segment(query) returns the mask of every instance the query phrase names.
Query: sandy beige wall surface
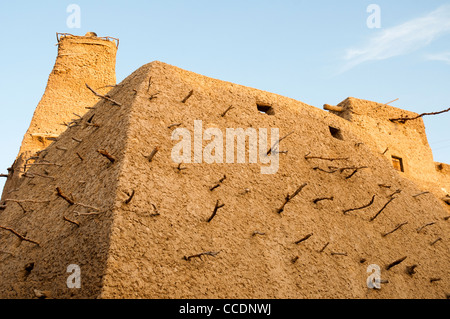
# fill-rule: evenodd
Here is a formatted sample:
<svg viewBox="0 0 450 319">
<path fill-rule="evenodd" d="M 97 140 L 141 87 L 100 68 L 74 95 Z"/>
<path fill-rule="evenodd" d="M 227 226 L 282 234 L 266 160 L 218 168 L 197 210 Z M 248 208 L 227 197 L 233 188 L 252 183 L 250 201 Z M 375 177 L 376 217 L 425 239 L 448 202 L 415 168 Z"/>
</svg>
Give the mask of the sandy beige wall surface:
<svg viewBox="0 0 450 319">
<path fill-rule="evenodd" d="M 44 151 L 29 172 L 33 174 L 4 202 L 6 209 L 0 211 L 0 296 L 7 298 L 35 298 L 35 290 L 46 291 L 52 298 L 446 298 L 450 291 L 449 212 L 438 197 L 431 193 L 415 196 L 423 191 L 419 185 L 394 169 L 390 160 L 376 150 L 379 145 L 371 133 L 345 119 L 300 102 L 274 94 L 209 78 L 159 62 L 153 62 L 140 68 L 107 94 L 120 105 L 102 100 Z M 170 156 L 176 142 L 170 138 L 176 128 L 186 128 L 192 132 L 195 120 L 202 120 L 203 129 L 215 127 L 225 132 L 227 128 L 279 128 L 281 137 L 291 134 L 280 142 L 280 166 L 275 174 L 261 175 L 261 163 L 188 163 L 178 166 Z M 367 288 L 368 267 L 375 264 L 381 268 L 381 279 L 389 281 L 379 291 Z M 82 288 L 70 290 L 66 284 L 69 264 L 80 265 Z M 259 113 L 257 104 L 273 106 L 274 115 Z M 286 204 L 282 213 L 276 211 L 305 182 L 305 187 Z M 331 135 L 330 126 L 341 131 L 337 139 Z M 404 257 L 404 261 L 388 270 L 386 266 Z M 216 203 L 224 204 L 210 221 Z M 417 265 L 414 274 L 408 274 L 405 267 Z M 56 194 L 58 186 L 71 203 Z M 100 154 L 98 150 L 104 150 L 110 159 Z M 268 144 L 261 147 L 265 152 L 272 144 Z M 192 256 L 208 253 L 200 258 Z"/>
<path fill-rule="evenodd" d="M 2 198 L 4 199 L 8 192 L 17 188 L 27 160 L 51 144 L 54 138 L 61 134 L 74 119 L 78 119 L 88 111 L 88 108 L 100 100 L 84 85 L 87 84 L 99 93 L 104 94 L 111 90 L 108 86 L 116 84 L 115 65 L 117 48 L 115 42 L 101 39 L 96 37 L 64 36 L 58 40 L 58 52 L 55 64 L 49 76 L 45 92 L 35 110 L 29 127 L 24 136 L 17 159 L 11 168 L 10 175 L 5 185 Z"/>
<path fill-rule="evenodd" d="M 369 134 L 341 118 L 294 100 L 249 88 L 208 78 L 155 61 L 137 70 L 143 84 L 136 87 L 136 99 L 130 110 L 131 114 L 127 148 L 117 192 L 121 207 L 116 211 L 111 236 L 111 245 L 102 296 L 108 298 L 444 298 L 449 290 L 449 234 L 448 213 L 434 195 L 412 197 L 422 190 L 394 170 L 390 161 L 373 150 L 376 143 Z M 171 141 L 172 123 L 193 131 L 193 120 L 202 120 L 203 128 L 280 128 L 280 136 L 295 132 L 281 143 L 280 150 L 289 152 L 280 154 L 280 168 L 275 175 L 261 175 L 260 164 L 183 164 L 181 172 L 171 158 L 171 150 L 177 141 Z M 381 266 L 382 279 L 390 281 L 379 291 L 367 289 L 367 268 L 371 263 Z M 285 208 L 280 215 L 276 211 L 283 203 L 287 194 L 292 194 L 303 182 L 308 184 Z M 260 114 L 256 103 L 272 104 L 276 115 Z M 342 141 L 331 136 L 329 126 L 341 129 Z M 374 196 L 373 205 L 344 215 L 343 210 L 367 205 Z M 406 256 L 406 261 L 387 271 L 386 265 Z M 224 205 L 212 220 L 208 222 L 217 201 Z M 183 258 L 207 252 L 220 253 L 188 260 Z M 411 276 L 406 273 L 406 266 L 417 265 L 417 273 Z M 346 158 L 342 160 L 305 159 L 306 155 L 328 158 Z M 402 228 L 387 237 L 381 235 L 406 222 Z M 146 158 L 156 146 L 159 150 L 151 162 Z M 209 189 L 225 176 L 223 182 L 214 191 Z M 350 178 L 350 167 L 362 167 Z M 185 102 L 181 102 L 192 89 L 194 94 Z M 310 238 L 298 244 L 294 243 L 310 234 Z M 220 115 L 230 106 L 234 107 L 224 116 Z M 434 223 L 418 232 L 419 228 L 428 223 Z M 134 196 L 128 204 L 129 194 L 134 191 Z M 315 203 L 319 198 L 333 198 Z M 431 283 L 429 278 L 442 278 Z M 336 168 L 345 170 L 331 173 Z M 440 241 L 430 246 L 440 236 Z M 157 98 L 149 98 L 158 92 Z"/>
</svg>

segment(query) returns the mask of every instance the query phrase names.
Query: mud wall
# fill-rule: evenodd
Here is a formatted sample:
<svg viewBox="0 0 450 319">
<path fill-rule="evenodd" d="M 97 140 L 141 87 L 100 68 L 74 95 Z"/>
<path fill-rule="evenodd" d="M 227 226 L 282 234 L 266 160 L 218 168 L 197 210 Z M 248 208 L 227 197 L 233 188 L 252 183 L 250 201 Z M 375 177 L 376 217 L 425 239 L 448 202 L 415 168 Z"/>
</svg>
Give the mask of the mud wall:
<svg viewBox="0 0 450 319">
<path fill-rule="evenodd" d="M 438 198 L 431 193 L 416 197 L 422 190 L 404 174 L 398 174 L 390 160 L 378 152 L 376 139 L 366 129 L 340 117 L 282 96 L 209 78 L 159 62 L 154 62 L 140 68 L 107 94 L 120 105 L 102 100 L 41 153 L 24 182 L 1 203 L 0 220 L 0 296 L 6 298 L 37 298 L 35 290 L 44 291 L 50 298 L 445 298 L 450 290 L 449 215 Z M 281 137 L 291 134 L 280 142 L 279 167 L 275 174 L 261 175 L 261 163 L 186 163 L 179 166 L 170 156 L 177 141 L 170 139 L 175 128 L 186 128 L 192 132 L 195 120 L 201 120 L 204 128 L 279 128 Z M 368 267 L 371 263 L 380 266 L 383 283 L 380 290 L 367 289 Z M 81 267 L 81 289 L 67 288 L 67 268 L 71 263 Z M 279 211 L 286 199 L 305 184 L 304 188 Z M 404 261 L 388 269 L 388 265 L 405 257 Z M 416 265 L 414 273 L 407 273 L 407 267 Z M 257 146 L 265 152 L 272 144 Z M 212 216 L 216 204 L 224 205 Z M 202 140 L 200 144 L 204 148 L 210 141 Z"/>
<path fill-rule="evenodd" d="M 0 213 L 0 298 L 36 298 L 44 292 L 46 298 L 96 298 L 100 295 L 109 249 L 109 239 L 115 204 L 116 192 L 125 149 L 129 114 L 126 107 L 121 108 L 102 99 L 95 107 L 59 136 L 57 140 L 39 154 L 39 158 L 30 167 L 21 184 L 4 198 L 0 204 L 6 206 Z M 132 103 L 134 96 L 131 88 L 135 86 L 132 75 L 120 85 L 122 89 L 114 98 L 125 103 Z M 81 273 L 81 288 L 68 288 L 67 281 L 71 273 L 66 271 L 70 264 L 79 265 Z M 97 151 L 107 149 L 116 160 L 116 165 Z M 63 195 L 58 195 L 58 187 Z"/>
<path fill-rule="evenodd" d="M 94 37 L 82 36 L 62 36 L 58 43 L 58 52 L 55 64 L 49 76 L 46 89 L 35 111 L 29 127 L 24 136 L 17 159 L 13 165 L 4 188 L 3 199 L 6 193 L 16 188 L 21 181 L 21 176 L 24 170 L 24 165 L 28 159 L 51 144 L 54 138 L 59 136 L 74 119 L 78 119 L 88 111 L 87 107 L 93 106 L 99 99 L 86 87 L 86 83 L 101 94 L 107 93 L 116 82 L 115 67 L 117 46 L 115 42 Z"/>
<path fill-rule="evenodd" d="M 438 185 L 441 186 L 443 193 L 444 196 L 450 196 L 450 165 L 443 163 L 436 163 L 436 167 L 438 179 Z"/>
</svg>

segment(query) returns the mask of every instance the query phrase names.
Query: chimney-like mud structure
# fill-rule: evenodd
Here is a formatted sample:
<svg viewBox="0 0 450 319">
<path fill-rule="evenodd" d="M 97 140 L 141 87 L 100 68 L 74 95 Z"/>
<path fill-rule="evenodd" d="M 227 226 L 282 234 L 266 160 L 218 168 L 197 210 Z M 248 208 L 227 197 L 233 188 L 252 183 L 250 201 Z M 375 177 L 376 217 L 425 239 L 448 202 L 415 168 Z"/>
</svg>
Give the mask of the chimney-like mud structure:
<svg viewBox="0 0 450 319">
<path fill-rule="evenodd" d="M 86 83 L 100 94 L 106 94 L 116 83 L 115 66 L 116 56 L 119 40 L 111 37 L 99 37 L 93 32 L 89 32 L 84 36 L 76 36 L 65 33 L 57 33 L 58 47 L 58 53 L 54 67 L 49 76 L 47 86 L 42 98 L 36 108 L 29 127 L 23 138 L 19 153 L 13 165 L 8 169 L 9 175 L 4 188 L 2 199 L 9 192 L 17 188 L 20 183 L 27 168 L 26 164 L 31 163 L 37 154 L 51 144 L 68 126 L 73 125 L 72 121 L 82 116 L 87 112 L 89 107 L 94 105 L 99 99 L 86 87 Z"/>
</svg>

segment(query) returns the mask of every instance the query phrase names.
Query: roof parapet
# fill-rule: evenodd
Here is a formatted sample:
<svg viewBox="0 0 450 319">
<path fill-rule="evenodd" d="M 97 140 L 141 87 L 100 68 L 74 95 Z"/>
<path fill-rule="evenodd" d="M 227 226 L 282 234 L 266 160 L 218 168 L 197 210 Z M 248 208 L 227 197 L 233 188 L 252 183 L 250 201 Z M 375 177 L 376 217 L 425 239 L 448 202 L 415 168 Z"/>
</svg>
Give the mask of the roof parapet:
<svg viewBox="0 0 450 319">
<path fill-rule="evenodd" d="M 58 33 L 57 31 L 56 35 L 58 43 L 60 42 L 61 38 L 68 37 L 87 37 L 91 38 L 94 37 L 102 40 L 113 41 L 116 43 L 116 47 L 118 48 L 119 44 L 119 39 L 117 38 L 107 36 L 105 37 L 100 37 L 92 35 L 92 34 L 96 34 L 93 32 L 89 32 L 84 36 L 76 36 L 72 34 L 68 33 Z"/>
</svg>

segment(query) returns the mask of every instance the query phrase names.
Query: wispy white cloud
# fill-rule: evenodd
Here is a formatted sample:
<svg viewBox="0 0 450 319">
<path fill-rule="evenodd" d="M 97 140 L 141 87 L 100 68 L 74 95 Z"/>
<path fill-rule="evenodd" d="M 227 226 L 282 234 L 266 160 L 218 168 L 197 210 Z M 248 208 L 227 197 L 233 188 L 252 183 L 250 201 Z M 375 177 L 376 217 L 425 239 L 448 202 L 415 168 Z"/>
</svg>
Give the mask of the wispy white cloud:
<svg viewBox="0 0 450 319">
<path fill-rule="evenodd" d="M 424 57 L 428 60 L 436 61 L 440 61 L 444 62 L 448 64 L 450 64 L 450 52 L 444 52 L 440 53 L 434 54 L 429 54 Z"/>
<path fill-rule="evenodd" d="M 425 47 L 441 36 L 450 33 L 450 5 L 444 5 L 421 17 L 410 20 L 402 24 L 379 31 L 376 35 L 372 36 L 365 44 L 355 48 L 348 49 L 344 57 L 345 63 L 341 70 L 343 72 L 365 62 L 388 59 L 394 57 L 404 55 Z"/>
</svg>

